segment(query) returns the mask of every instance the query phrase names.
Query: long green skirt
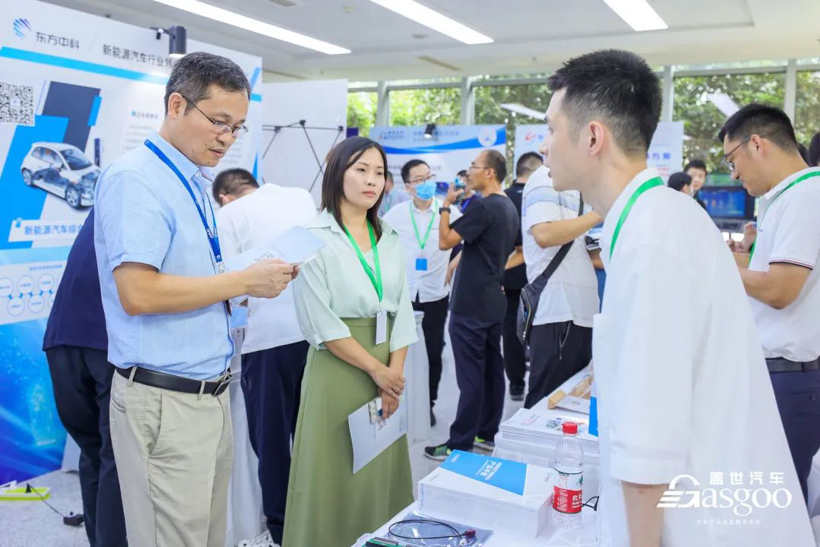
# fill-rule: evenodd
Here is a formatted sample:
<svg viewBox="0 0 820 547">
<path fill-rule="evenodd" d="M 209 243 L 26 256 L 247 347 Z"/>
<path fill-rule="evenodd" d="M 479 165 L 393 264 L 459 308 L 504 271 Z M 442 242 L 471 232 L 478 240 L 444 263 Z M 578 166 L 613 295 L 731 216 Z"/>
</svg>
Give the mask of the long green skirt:
<svg viewBox="0 0 820 547">
<path fill-rule="evenodd" d="M 406 435 L 398 440 L 357 473 L 353 474 L 353 454 L 347 416 L 378 395 L 378 388 L 367 373 L 335 357 L 327 350 L 317 350 L 311 346 L 305 370 L 291 465 L 287 500 L 283 547 L 349 547 L 363 534 L 376 530 L 413 502 L 413 487 Z M 389 359 L 389 342 L 374 346 L 376 319 L 344 319 L 350 329 L 352 337 L 373 356 L 386 365 Z"/>
</svg>

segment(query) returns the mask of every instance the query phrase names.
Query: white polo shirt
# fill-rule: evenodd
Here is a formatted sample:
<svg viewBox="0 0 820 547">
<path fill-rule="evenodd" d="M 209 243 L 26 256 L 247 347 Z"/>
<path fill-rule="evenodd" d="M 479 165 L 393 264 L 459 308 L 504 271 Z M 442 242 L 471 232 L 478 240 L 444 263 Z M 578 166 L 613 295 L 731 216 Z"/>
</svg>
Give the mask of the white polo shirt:
<svg viewBox="0 0 820 547">
<path fill-rule="evenodd" d="M 265 245 L 281 233 L 295 226 L 302 226 L 317 216 L 316 206 L 310 194 L 304 189 L 267 184 L 263 184 L 259 189 L 234 201 L 219 209 L 217 213 L 217 222 L 222 253 L 225 258 L 237 255 L 256 246 Z M 248 298 L 248 323 L 242 348 L 242 354 L 264 350 L 305 340 L 297 321 L 292 290 L 290 286 L 274 299 Z"/>
<path fill-rule="evenodd" d="M 703 503 L 696 507 L 665 507 L 662 542 L 663 547 L 724 546 L 806 546 L 815 544 L 808 516 L 779 415 L 752 314 L 736 264 L 718 229 L 700 206 L 688 196 L 663 186 L 649 189 L 636 201 L 620 230 L 614 251 L 611 242 L 623 211 L 632 194 L 645 182 L 659 175 L 654 168 L 641 172 L 615 201 L 605 220 L 600 243 L 608 277 L 601 314 L 596 316 L 593 332 L 593 363 L 598 396 L 602 489 L 598 508 L 600 546 L 625 546 L 630 543 L 621 481 L 648 485 L 667 484 L 682 474 L 696 478 L 698 487 L 687 479 L 676 485 L 675 491 L 700 491 Z M 779 493 L 779 504 L 792 497 L 787 507 L 752 508 L 751 515 L 735 500 L 740 489 L 787 489 Z M 694 496 L 687 493 L 679 501 L 686 506 Z M 718 494 L 725 487 L 731 506 Z M 707 493 L 710 488 L 717 490 L 710 502 Z M 760 493 L 761 505 L 767 494 Z"/>
<path fill-rule="evenodd" d="M 425 212 L 417 209 L 412 198 L 407 202 L 403 202 L 391 208 L 383 218 L 395 229 L 399 236 L 405 251 L 407 270 L 407 280 L 412 302 L 416 302 L 417 295 L 421 303 L 431 302 L 441 300 L 449 295 L 450 287 L 445 282 L 452 251 L 440 251 L 439 246 L 439 228 L 440 216 L 438 210 L 442 203 L 437 198 Z M 451 223 L 463 216 L 456 206 L 451 211 Z M 417 258 L 426 261 L 426 270 L 417 268 Z M 422 251 L 419 239 L 424 240 L 429 225 L 431 227 Z M 415 218 L 418 238 L 413 223 L 413 218 Z"/>
<path fill-rule="evenodd" d="M 800 362 L 810 361 L 820 357 L 820 272 L 815 267 L 820 259 L 820 175 L 805 179 L 786 190 L 791 183 L 810 173 L 820 173 L 820 168 L 812 167 L 793 174 L 784 180 L 760 198 L 756 244 L 749 270 L 767 272 L 770 264 L 779 263 L 795 264 L 812 270 L 796 300 L 784 309 L 779 310 L 751 297 L 751 305 L 759 330 L 765 356 L 769 358 L 778 357 Z"/>
<path fill-rule="evenodd" d="M 550 278 L 541 295 L 533 324 L 538 325 L 571 321 L 578 326 L 592 328 L 593 317 L 599 310 L 598 282 L 586 246 L 584 235 L 577 238 L 559 267 Z M 559 251 L 560 246 L 541 248 L 537 243 L 532 233 L 533 226 L 543 223 L 574 219 L 578 217 L 580 195 L 578 191 L 559 192 L 555 190 L 547 168 L 542 166 L 532 173 L 525 186 L 522 198 L 522 228 L 524 257 L 527 271 L 527 280 L 531 283 L 542 274 Z"/>
</svg>

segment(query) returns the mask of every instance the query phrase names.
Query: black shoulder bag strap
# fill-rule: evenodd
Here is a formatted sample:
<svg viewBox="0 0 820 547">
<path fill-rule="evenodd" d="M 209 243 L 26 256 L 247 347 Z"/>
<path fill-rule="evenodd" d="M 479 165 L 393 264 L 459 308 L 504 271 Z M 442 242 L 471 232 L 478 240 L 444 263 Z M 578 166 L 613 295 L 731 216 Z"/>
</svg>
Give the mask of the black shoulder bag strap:
<svg viewBox="0 0 820 547">
<path fill-rule="evenodd" d="M 561 264 L 567 255 L 575 240 L 573 240 L 561 246 L 555 256 L 550 262 L 544 272 L 531 283 L 525 286 L 521 292 L 521 300 L 518 312 L 517 325 L 517 334 L 524 347 L 528 346 L 531 332 L 540 297 L 550 278 Z M 584 203 L 582 196 L 579 200 L 578 218 L 583 215 Z"/>
</svg>

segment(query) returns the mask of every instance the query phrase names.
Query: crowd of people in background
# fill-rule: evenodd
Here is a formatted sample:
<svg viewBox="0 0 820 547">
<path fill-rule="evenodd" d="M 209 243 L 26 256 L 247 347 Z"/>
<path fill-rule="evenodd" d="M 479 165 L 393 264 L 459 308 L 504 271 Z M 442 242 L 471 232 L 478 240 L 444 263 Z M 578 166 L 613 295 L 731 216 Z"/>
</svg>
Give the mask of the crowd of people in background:
<svg viewBox="0 0 820 547">
<path fill-rule="evenodd" d="M 402 404 L 406 352 L 418 340 L 413 310 L 424 312 L 422 326 L 429 365 L 430 419 L 436 424 L 445 344 L 451 345 L 459 394 L 447 441 L 424 448 L 425 456 L 441 462 L 455 450 L 493 450 L 506 396 L 530 409 L 594 359 L 601 420 L 602 498 L 599 516 L 615 545 L 639 535 L 653 545 L 714 544 L 713 529 L 691 525 L 690 520 L 710 516 L 707 508 L 665 515 L 654 506 L 673 477 L 743 469 L 780 472 L 791 491 L 804 496 L 811 460 L 820 447 L 820 284 L 816 267 L 820 246 L 820 134 L 802 157 L 789 118 L 776 108 L 750 104 L 729 118 L 719 135 L 728 171 L 761 201 L 756 229 L 727 245 L 698 198 L 707 178 L 707 164 L 695 158 L 664 184 L 645 156 L 660 115 L 661 95 L 657 77 L 642 58 L 624 51 L 602 51 L 574 58 L 550 78 L 549 137 L 538 151 L 520 156 L 510 177 L 504 155 L 490 148 L 481 152 L 444 188 L 423 158 L 405 162 L 395 182 L 381 145 L 358 136 L 339 143 L 328 155 L 319 207 L 305 190 L 258 180 L 242 169 L 210 172 L 244 131 L 251 88 L 240 68 L 227 58 L 201 53 L 188 54 L 174 66 L 165 97 L 166 116 L 159 131 L 103 171 L 97 186 L 96 204 L 71 250 L 44 341 L 61 420 L 82 449 L 80 472 L 87 533 L 92 546 L 224 547 L 233 437 L 228 389 L 232 354 L 241 352 L 241 380 L 251 444 L 258 458 L 266 531 L 239 544 L 246 547 L 345 545 L 382 525 L 414 500 L 407 439 L 403 437 L 354 475 L 347 416 L 378 396 L 388 419 Z M 300 266 L 265 259 L 242 271 L 224 272 L 223 261 L 264 244 L 294 226 L 302 226 L 326 244 L 316 258 Z M 763 538 L 767 545 L 804 545 L 810 533 L 802 500 L 795 500 L 782 517 L 764 513 L 765 527 L 721 532 L 733 545 Z M 517 335 L 521 291 L 547 274 L 526 344 Z M 231 299 L 249 295 L 243 339 L 231 337 Z M 595 271 L 606 267 L 607 287 L 601 300 Z M 600 242 L 585 236 L 601 226 Z"/>
</svg>

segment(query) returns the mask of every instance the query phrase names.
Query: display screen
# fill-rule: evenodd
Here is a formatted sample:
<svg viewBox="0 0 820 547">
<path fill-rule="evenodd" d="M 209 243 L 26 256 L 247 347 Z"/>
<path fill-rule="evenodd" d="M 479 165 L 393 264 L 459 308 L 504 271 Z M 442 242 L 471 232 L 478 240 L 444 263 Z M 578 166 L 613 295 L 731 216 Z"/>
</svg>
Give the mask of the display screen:
<svg viewBox="0 0 820 547">
<path fill-rule="evenodd" d="M 746 205 L 747 193 L 741 188 L 735 188 L 728 187 L 724 188 L 718 188 L 702 189 L 698 196 L 705 204 L 707 211 L 712 218 L 736 218 L 741 219 L 746 218 Z"/>
</svg>

